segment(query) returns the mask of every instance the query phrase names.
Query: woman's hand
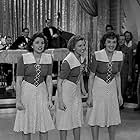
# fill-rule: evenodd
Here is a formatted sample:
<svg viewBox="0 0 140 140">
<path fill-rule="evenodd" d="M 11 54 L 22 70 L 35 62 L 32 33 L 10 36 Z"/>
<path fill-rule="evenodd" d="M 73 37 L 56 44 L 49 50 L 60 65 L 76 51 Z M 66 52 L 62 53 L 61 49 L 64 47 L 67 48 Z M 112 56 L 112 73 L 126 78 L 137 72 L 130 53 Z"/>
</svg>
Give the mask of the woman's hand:
<svg viewBox="0 0 140 140">
<path fill-rule="evenodd" d="M 119 105 L 122 106 L 123 104 L 123 99 L 121 95 L 118 96 Z"/>
<path fill-rule="evenodd" d="M 87 102 L 86 100 L 86 104 L 89 106 L 87 107 L 93 107 L 93 101 L 92 97 L 88 97 Z"/>
<path fill-rule="evenodd" d="M 58 106 L 60 110 L 66 111 L 64 110 L 66 110 L 66 106 L 63 101 L 64 100 L 59 100 Z"/>
<path fill-rule="evenodd" d="M 24 110 L 25 110 L 25 109 L 21 101 L 19 101 L 16 103 L 16 106 L 17 110 L 21 110 L 19 111 Z"/>
<path fill-rule="evenodd" d="M 54 107 L 53 106 L 52 100 L 49 100 L 48 103 L 48 107 L 50 110 Z"/>
</svg>

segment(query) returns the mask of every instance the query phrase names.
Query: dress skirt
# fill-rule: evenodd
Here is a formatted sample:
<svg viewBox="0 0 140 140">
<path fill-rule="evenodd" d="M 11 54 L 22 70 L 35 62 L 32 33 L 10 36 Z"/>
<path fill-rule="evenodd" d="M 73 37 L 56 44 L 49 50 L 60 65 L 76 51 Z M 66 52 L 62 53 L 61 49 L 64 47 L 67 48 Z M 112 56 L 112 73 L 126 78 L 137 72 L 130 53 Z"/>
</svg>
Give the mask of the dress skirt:
<svg viewBox="0 0 140 140">
<path fill-rule="evenodd" d="M 23 131 L 24 133 L 25 134 L 39 132 L 47 132 L 48 130 L 55 129 L 55 127 L 51 117 L 50 112 L 48 108 L 48 95 L 45 82 L 42 83 L 38 86 L 37 87 L 25 81 L 22 82 L 22 87 L 21 100 L 25 108 L 26 109 L 21 111 L 17 110 L 15 121 L 14 130 L 14 131 L 18 132 Z"/>
<path fill-rule="evenodd" d="M 74 128 L 81 127 L 83 123 L 83 112 L 81 96 L 80 88 L 80 84 L 78 83 L 77 85 L 74 83 L 70 81 L 66 80 L 64 80 L 62 84 L 62 95 L 63 101 L 66 106 L 66 110 L 64 111 L 60 110 L 57 105 L 56 114 L 56 126 L 58 130 L 70 130 Z"/>
<path fill-rule="evenodd" d="M 88 125 L 93 126 L 108 127 L 112 125 L 117 125 L 121 123 L 119 107 L 118 99 L 117 94 L 117 90 L 115 77 L 109 84 L 105 82 L 105 81 L 100 78 L 96 76 L 95 75 L 95 80 L 93 86 L 92 92 L 93 96 L 93 106 L 92 108 L 88 108 L 87 113 L 87 117 L 86 115 Z"/>
</svg>

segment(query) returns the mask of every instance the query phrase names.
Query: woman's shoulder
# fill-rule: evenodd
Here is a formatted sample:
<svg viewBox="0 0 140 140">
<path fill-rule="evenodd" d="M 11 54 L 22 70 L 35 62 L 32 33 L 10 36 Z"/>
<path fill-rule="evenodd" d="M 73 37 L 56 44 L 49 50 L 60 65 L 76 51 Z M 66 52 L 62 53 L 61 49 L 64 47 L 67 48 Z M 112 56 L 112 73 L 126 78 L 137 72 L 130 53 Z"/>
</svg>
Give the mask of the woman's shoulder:
<svg viewBox="0 0 140 140">
<path fill-rule="evenodd" d="M 99 61 L 107 62 L 108 60 L 106 58 L 106 54 L 105 49 L 101 49 L 103 50 L 96 51 L 94 52 L 93 57 L 95 57 L 96 60 Z"/>
<path fill-rule="evenodd" d="M 124 53 L 123 55 L 122 51 L 117 51 L 115 50 L 112 60 L 113 61 L 123 61 Z"/>
<path fill-rule="evenodd" d="M 52 55 L 47 53 L 42 53 L 41 64 L 52 64 Z"/>
<path fill-rule="evenodd" d="M 105 54 L 105 49 L 101 49 L 101 50 L 96 51 L 92 54 L 96 56 L 98 55 L 102 55 Z"/>
<path fill-rule="evenodd" d="M 24 64 L 28 64 L 35 63 L 35 60 L 33 54 L 30 52 L 22 54 Z"/>
<path fill-rule="evenodd" d="M 71 51 L 65 58 L 63 61 L 63 62 L 66 61 L 67 61 L 70 66 L 71 69 L 75 67 L 77 67 L 81 65 L 77 58 L 76 57 Z"/>
</svg>

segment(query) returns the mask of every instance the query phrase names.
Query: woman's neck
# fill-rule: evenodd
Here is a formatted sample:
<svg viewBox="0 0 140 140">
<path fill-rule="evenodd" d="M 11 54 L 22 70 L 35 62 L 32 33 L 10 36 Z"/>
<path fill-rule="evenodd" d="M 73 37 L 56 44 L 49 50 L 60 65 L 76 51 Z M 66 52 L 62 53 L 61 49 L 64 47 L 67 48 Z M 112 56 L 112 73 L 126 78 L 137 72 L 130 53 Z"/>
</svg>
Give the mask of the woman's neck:
<svg viewBox="0 0 140 140">
<path fill-rule="evenodd" d="M 33 52 L 34 57 L 38 58 L 42 56 L 41 55 L 42 53 Z"/>
<path fill-rule="evenodd" d="M 110 52 L 105 49 L 106 51 L 106 53 L 108 57 L 109 61 L 113 60 L 112 59 L 112 58 L 114 51 L 112 52 Z"/>
<path fill-rule="evenodd" d="M 108 56 L 112 56 L 113 54 L 113 52 L 106 51 L 106 52 Z"/>
<path fill-rule="evenodd" d="M 36 61 L 37 64 L 38 62 L 39 64 L 40 60 L 42 53 L 39 53 L 33 52 L 34 57 Z"/>
<path fill-rule="evenodd" d="M 79 61 L 81 61 L 81 55 L 77 54 L 79 53 L 74 52 L 74 54 Z"/>
</svg>

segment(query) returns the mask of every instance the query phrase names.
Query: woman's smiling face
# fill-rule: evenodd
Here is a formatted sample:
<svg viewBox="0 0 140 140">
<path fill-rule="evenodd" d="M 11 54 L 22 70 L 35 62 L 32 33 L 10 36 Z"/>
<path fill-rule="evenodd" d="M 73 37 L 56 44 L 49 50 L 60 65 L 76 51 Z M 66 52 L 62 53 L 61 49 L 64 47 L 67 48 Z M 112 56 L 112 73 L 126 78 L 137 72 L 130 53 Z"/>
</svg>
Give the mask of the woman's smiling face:
<svg viewBox="0 0 140 140">
<path fill-rule="evenodd" d="M 105 42 L 106 50 L 109 52 L 113 52 L 115 49 L 117 45 L 117 38 L 112 38 L 114 39 L 108 38 L 107 38 Z"/>
<path fill-rule="evenodd" d="M 44 51 L 45 47 L 45 43 L 44 38 L 38 37 L 33 41 L 33 44 L 32 44 L 34 52 L 38 53 L 42 53 Z"/>
<path fill-rule="evenodd" d="M 86 48 L 85 43 L 86 45 L 85 40 L 79 40 L 75 45 L 75 49 L 74 47 L 75 53 L 76 53 L 80 55 L 81 55 L 85 52 Z"/>
</svg>

